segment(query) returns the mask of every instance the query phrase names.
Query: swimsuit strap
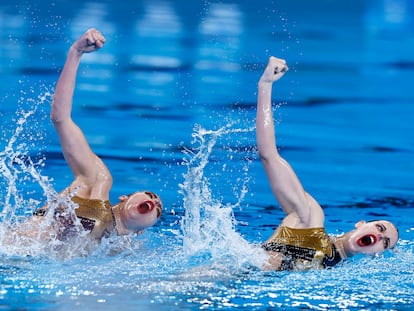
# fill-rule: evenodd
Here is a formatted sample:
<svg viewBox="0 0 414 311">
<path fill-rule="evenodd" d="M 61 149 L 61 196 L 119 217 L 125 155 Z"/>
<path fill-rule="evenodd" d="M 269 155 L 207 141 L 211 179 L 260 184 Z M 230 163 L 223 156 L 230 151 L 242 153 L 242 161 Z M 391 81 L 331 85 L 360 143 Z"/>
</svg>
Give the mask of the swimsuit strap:
<svg viewBox="0 0 414 311">
<path fill-rule="evenodd" d="M 343 259 L 341 256 L 339 251 L 333 243 L 332 244 L 332 256 L 328 256 L 326 253 L 325 255 L 322 262 L 322 263 L 325 269 L 326 268 L 332 267 L 336 265 Z"/>
</svg>

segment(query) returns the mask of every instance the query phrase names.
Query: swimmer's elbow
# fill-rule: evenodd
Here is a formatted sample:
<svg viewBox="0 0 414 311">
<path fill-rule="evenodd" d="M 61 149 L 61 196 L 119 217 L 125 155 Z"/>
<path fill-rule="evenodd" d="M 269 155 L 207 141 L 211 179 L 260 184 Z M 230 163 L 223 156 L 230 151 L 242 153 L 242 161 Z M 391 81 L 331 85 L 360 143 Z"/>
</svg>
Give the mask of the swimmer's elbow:
<svg viewBox="0 0 414 311">
<path fill-rule="evenodd" d="M 268 162 L 270 157 L 268 153 L 259 151 L 258 154 L 260 159 L 263 163 L 267 163 Z"/>
<path fill-rule="evenodd" d="M 56 113 L 55 109 L 52 109 L 50 115 L 50 119 L 53 124 L 56 125 L 62 122 L 62 118 L 60 118 L 58 113 Z"/>
<path fill-rule="evenodd" d="M 54 125 L 64 122 L 66 120 L 70 119 L 70 113 L 65 107 L 65 106 L 60 104 L 54 99 L 52 103 L 50 115 L 50 119 Z"/>
<path fill-rule="evenodd" d="M 272 161 L 273 160 L 280 158 L 280 157 L 276 149 L 260 148 L 259 147 L 258 152 L 259 158 L 261 159 L 262 163 L 268 163 Z"/>
<path fill-rule="evenodd" d="M 50 117 L 49 115 L 51 122 L 55 124 L 59 120 L 56 114 L 55 109 L 52 108 L 52 109 L 50 113 Z"/>
<path fill-rule="evenodd" d="M 59 111 L 58 104 L 57 104 L 55 96 L 54 95 L 52 102 L 50 114 L 50 120 L 55 124 L 57 121 L 58 123 L 60 118 L 59 115 Z"/>
</svg>

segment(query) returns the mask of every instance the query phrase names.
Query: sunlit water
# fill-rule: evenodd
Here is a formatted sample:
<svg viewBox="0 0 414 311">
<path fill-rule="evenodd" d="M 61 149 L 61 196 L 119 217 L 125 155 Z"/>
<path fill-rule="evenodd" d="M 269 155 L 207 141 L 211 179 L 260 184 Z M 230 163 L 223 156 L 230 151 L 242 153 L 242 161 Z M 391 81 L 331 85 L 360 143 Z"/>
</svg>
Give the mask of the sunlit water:
<svg viewBox="0 0 414 311">
<path fill-rule="evenodd" d="M 324 1 L 290 3 L 266 1 L 261 7 L 247 0 L 236 3 L 195 1 L 188 5 L 151 1 L 122 8 L 109 2 L 74 2 L 67 10 L 57 5 L 5 2 L 0 5 L 0 22 L 2 73 L 0 169 L 1 199 L 0 254 L 1 262 L 0 305 L 6 309 L 57 310 L 115 310 L 274 309 L 409 310 L 414 302 L 413 253 L 413 142 L 412 137 L 413 93 L 409 91 L 412 63 L 406 52 L 410 46 L 410 15 L 403 10 L 412 8 L 408 1 L 395 1 L 393 11 L 388 1 L 345 3 L 338 8 Z M 65 198 L 57 202 L 57 193 L 71 181 L 72 176 L 64 161 L 48 115 L 53 88 L 69 42 L 90 26 L 97 26 L 107 35 L 108 43 L 98 54 L 86 56 L 80 72 L 73 116 L 84 130 L 94 149 L 110 167 L 115 181 L 110 201 L 115 202 L 118 195 L 145 188 L 159 192 L 163 198 L 166 209 L 160 222 L 140 236 L 110 237 L 97 246 L 85 243 L 82 234 L 68 243 L 15 237 L 13 245 L 4 241 L 10 237 L 10 227 L 16 226 L 45 203 L 66 205 L 70 214 L 74 207 Z M 291 70 L 275 92 L 275 116 L 278 124 L 280 149 L 297 171 L 305 186 L 325 208 L 327 232 L 337 234 L 350 230 L 357 220 L 387 218 L 398 225 L 401 238 L 396 250 L 374 258 L 356 257 L 333 269 L 302 272 L 266 272 L 260 269 L 267 256 L 258 247 L 272 232 L 283 216 L 271 193 L 256 153 L 254 124 L 256 83 L 268 55 L 276 52 L 289 60 Z M 334 14 L 337 8 L 345 19 L 359 22 L 345 27 L 342 20 Z M 388 13 L 381 14 L 381 5 L 387 6 Z"/>
</svg>

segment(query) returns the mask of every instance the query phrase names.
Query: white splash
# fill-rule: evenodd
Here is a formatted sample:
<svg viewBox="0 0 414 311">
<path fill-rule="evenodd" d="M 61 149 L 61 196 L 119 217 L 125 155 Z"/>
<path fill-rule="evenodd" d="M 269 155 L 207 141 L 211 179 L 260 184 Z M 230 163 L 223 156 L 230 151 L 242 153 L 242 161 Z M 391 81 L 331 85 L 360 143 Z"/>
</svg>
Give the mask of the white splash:
<svg viewBox="0 0 414 311">
<path fill-rule="evenodd" d="M 265 252 L 256 246 L 250 244 L 234 229 L 237 223 L 232 210 L 240 205 L 248 191 L 247 186 L 249 180 L 247 162 L 244 171 L 245 177 L 240 188 L 236 204 L 224 204 L 211 193 L 209 182 L 203 171 L 209 163 L 209 158 L 218 139 L 226 135 L 251 131 L 251 129 L 232 129 L 228 126 L 215 131 L 211 130 L 206 130 L 196 125 L 193 135 L 193 142 L 196 146 L 193 150 L 185 150 L 185 154 L 190 158 L 183 163 L 187 166 L 187 172 L 184 176 L 185 180 L 180 186 L 180 191 L 183 196 L 185 212 L 181 225 L 183 236 L 183 250 L 187 257 L 198 256 L 211 257 L 212 261 L 232 266 L 237 268 L 246 265 L 262 266 L 266 256 Z"/>
<path fill-rule="evenodd" d="M 43 175 L 41 171 L 45 163 L 45 156 L 35 162 L 29 154 L 31 148 L 39 146 L 43 138 L 39 133 L 40 129 L 36 128 L 39 116 L 38 108 L 51 102 L 52 94 L 47 90 L 35 99 L 20 97 L 19 104 L 31 107 L 27 110 L 19 109 L 16 114 L 15 127 L 5 145 L 4 150 L 0 151 L 0 181 L 2 188 L 0 195 L 0 253 L 13 256 L 44 256 L 58 258 L 66 258 L 86 254 L 90 247 L 82 237 L 85 233 L 75 215 L 74 210 L 76 206 L 69 197 L 61 197 L 53 187 L 51 178 Z M 58 239 L 54 214 L 54 209 L 64 207 L 65 213 L 64 217 L 70 217 L 75 223 L 74 228 L 79 234 L 78 239 L 71 239 L 70 243 L 64 243 Z M 51 212 L 42 217 L 42 221 L 34 220 L 32 216 L 33 212 L 46 203 Z M 32 187 L 37 187 L 45 199 L 35 199 L 34 191 L 29 191 Z"/>
<path fill-rule="evenodd" d="M 41 175 L 38 169 L 43 166 L 45 158 L 41 158 L 38 162 L 34 163 L 31 158 L 27 155 L 30 146 L 28 140 L 34 140 L 33 136 L 28 137 L 25 132 L 30 125 L 26 124 L 36 113 L 39 106 L 47 101 L 51 96 L 49 92 L 40 96 L 38 101 L 28 100 L 31 110 L 27 111 L 21 110 L 17 112 L 16 128 L 7 143 L 3 151 L 0 151 L 0 172 L 2 181 L 7 183 L 2 203 L 3 207 L 0 214 L 1 221 L 11 223 L 15 221 L 17 216 L 16 207 L 23 210 L 23 214 L 27 214 L 28 211 L 24 210 L 27 203 L 24 199 L 19 188 L 19 183 L 26 181 L 31 178 L 41 186 L 48 193 L 52 191 L 49 178 Z M 28 206 L 33 206 L 34 201 L 30 201 Z M 36 128 L 32 128 L 32 132 L 36 132 Z"/>
</svg>

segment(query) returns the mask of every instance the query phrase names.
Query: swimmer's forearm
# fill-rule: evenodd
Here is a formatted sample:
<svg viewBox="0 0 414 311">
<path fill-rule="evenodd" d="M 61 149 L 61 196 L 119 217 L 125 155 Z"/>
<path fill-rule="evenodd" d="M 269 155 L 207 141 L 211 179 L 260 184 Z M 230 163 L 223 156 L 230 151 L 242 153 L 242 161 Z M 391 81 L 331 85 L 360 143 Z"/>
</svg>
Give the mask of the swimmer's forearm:
<svg viewBox="0 0 414 311">
<path fill-rule="evenodd" d="M 272 108 L 271 100 L 272 88 L 272 82 L 264 81 L 260 80 L 258 86 L 257 110 L 256 119 L 256 133 L 257 145 L 259 154 L 262 159 L 267 158 L 271 155 L 271 153 L 277 152 L 276 147 L 276 141 Z"/>
<path fill-rule="evenodd" d="M 65 120 L 70 119 L 71 112 L 72 108 L 72 100 L 76 81 L 76 77 L 82 54 L 73 45 L 69 50 L 66 61 L 56 86 L 55 93 L 53 98 L 51 114 L 51 118 L 53 122 L 59 122 Z"/>
<path fill-rule="evenodd" d="M 283 76 L 288 70 L 285 60 L 271 56 L 258 84 L 257 114 L 256 119 L 256 130 L 258 150 L 262 161 L 264 161 L 277 155 L 276 139 L 272 108 L 272 101 L 271 97 L 272 93 L 272 84 Z"/>
<path fill-rule="evenodd" d="M 52 105 L 51 116 L 52 121 L 56 124 L 65 121 L 70 120 L 70 116 L 72 108 L 72 100 L 76 81 L 76 77 L 81 58 L 84 53 L 89 53 L 97 50 L 103 47 L 105 39 L 101 33 L 95 29 L 91 28 L 75 41 L 69 50 L 66 61 L 56 87 Z"/>
</svg>

